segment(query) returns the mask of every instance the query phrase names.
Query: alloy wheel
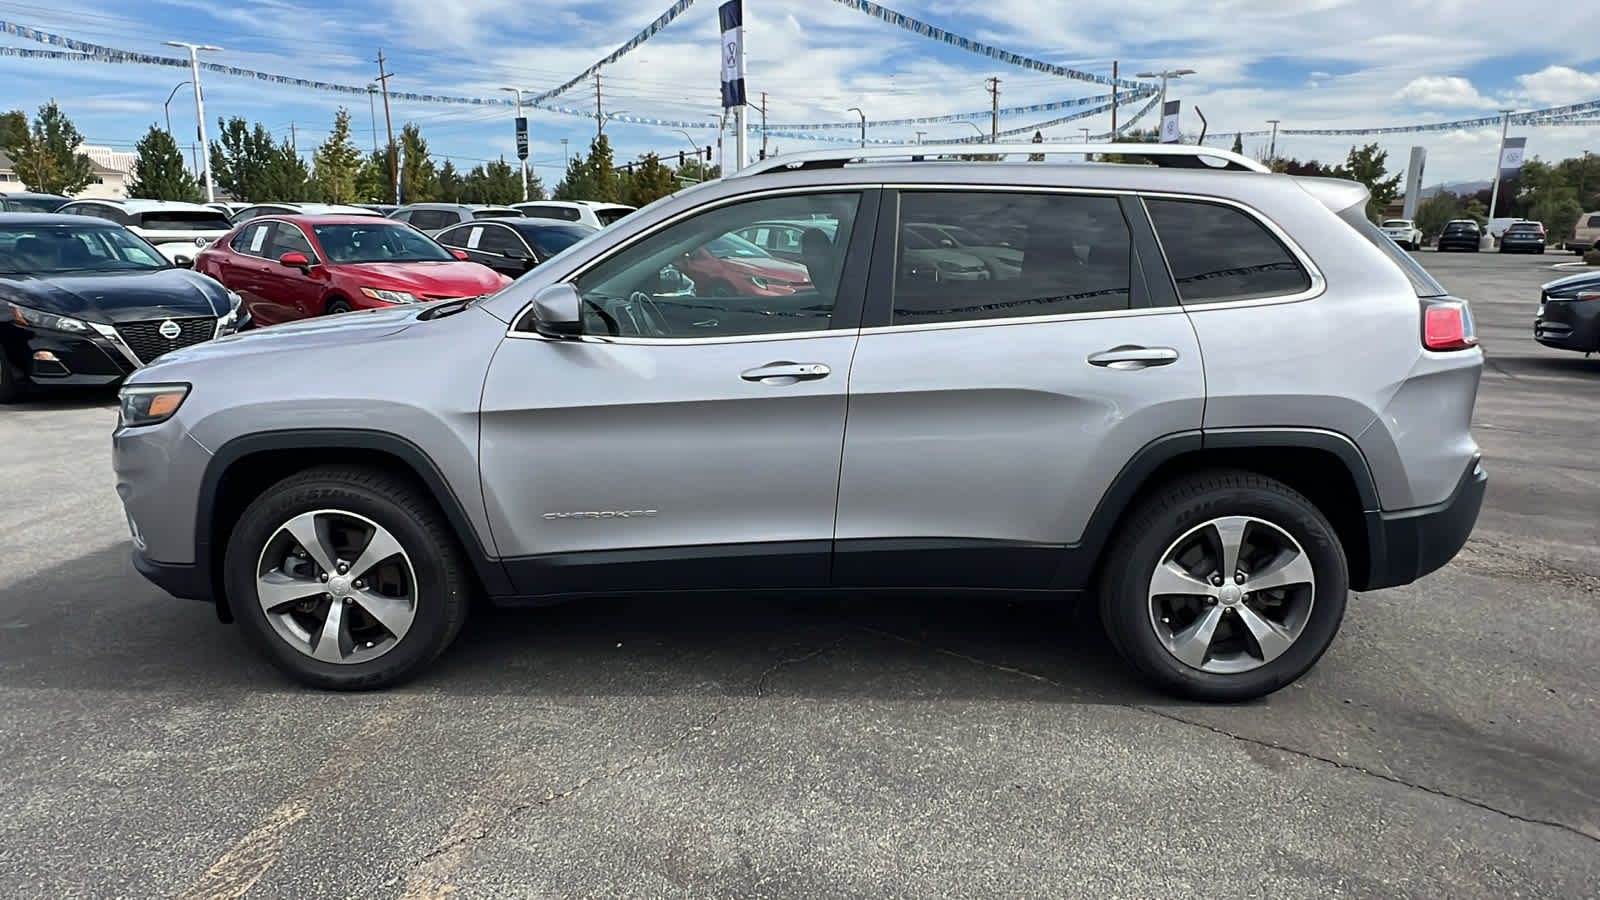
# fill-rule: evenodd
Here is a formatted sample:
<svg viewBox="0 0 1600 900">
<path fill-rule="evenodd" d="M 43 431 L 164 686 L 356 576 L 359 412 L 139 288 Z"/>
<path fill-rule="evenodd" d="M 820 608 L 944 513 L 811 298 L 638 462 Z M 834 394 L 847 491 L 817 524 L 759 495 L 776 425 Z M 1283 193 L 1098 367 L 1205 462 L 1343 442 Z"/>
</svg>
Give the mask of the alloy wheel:
<svg viewBox="0 0 1600 900">
<path fill-rule="evenodd" d="M 1276 524 L 1247 515 L 1214 518 L 1186 532 L 1168 547 L 1148 582 L 1149 621 L 1162 645 L 1176 659 L 1194 669 L 1213 674 L 1236 674 L 1258 669 L 1283 655 L 1299 638 L 1310 619 L 1315 595 L 1315 573 L 1311 560 L 1294 537 Z"/>
<path fill-rule="evenodd" d="M 273 631 L 302 654 L 324 663 L 346 665 L 368 662 L 392 650 L 408 633 L 416 616 L 416 574 L 410 557 L 390 531 L 366 517 L 346 511 L 326 509 L 298 514 L 277 528 L 266 543 L 257 563 L 255 583 L 257 598 Z"/>
</svg>

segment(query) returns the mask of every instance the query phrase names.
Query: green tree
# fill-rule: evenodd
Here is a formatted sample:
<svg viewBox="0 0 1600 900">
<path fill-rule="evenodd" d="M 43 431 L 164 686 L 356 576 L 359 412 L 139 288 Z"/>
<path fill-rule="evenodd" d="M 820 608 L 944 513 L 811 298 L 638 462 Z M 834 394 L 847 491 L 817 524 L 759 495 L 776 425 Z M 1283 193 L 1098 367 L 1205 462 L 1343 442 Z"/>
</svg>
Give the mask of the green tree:
<svg viewBox="0 0 1600 900">
<path fill-rule="evenodd" d="M 622 195 L 622 202 L 638 208 L 675 192 L 679 186 L 673 170 L 664 165 L 654 152 L 643 156 L 628 181 L 628 192 Z"/>
<path fill-rule="evenodd" d="M 530 201 L 539 200 L 543 200 L 547 198 L 546 188 L 538 175 L 529 167 L 527 179 L 527 197 Z"/>
<path fill-rule="evenodd" d="M 1464 212 L 1466 216 L 1475 220 L 1481 225 L 1487 224 L 1488 219 L 1486 203 L 1481 199 L 1474 197 L 1467 201 L 1464 207 Z"/>
<path fill-rule="evenodd" d="M 604 202 L 616 202 L 619 198 L 619 183 L 615 169 L 613 152 L 607 137 L 602 133 L 593 140 L 585 164 L 588 173 L 591 196 L 578 198 Z"/>
<path fill-rule="evenodd" d="M 269 138 L 269 148 L 266 155 L 262 187 L 265 200 L 306 201 L 314 200 L 319 193 L 310 168 L 287 139 L 279 143 L 271 143 Z"/>
<path fill-rule="evenodd" d="M 480 202 L 471 190 L 472 186 L 467 178 L 463 177 L 452 161 L 447 159 L 439 167 L 436 174 L 438 189 L 437 197 L 440 201 L 463 203 L 473 203 Z"/>
<path fill-rule="evenodd" d="M 219 133 L 210 150 L 212 178 L 217 186 L 238 201 L 253 203 L 271 200 L 288 200 L 293 198 L 271 195 L 268 172 L 277 154 L 277 145 L 263 124 L 255 123 L 253 130 L 243 117 L 233 117 L 225 121 L 218 118 Z"/>
<path fill-rule="evenodd" d="M 199 202 L 203 193 L 186 165 L 181 151 L 170 133 L 152 124 L 146 135 L 136 145 L 137 156 L 134 168 L 134 177 L 127 187 L 127 195 L 132 198 Z"/>
<path fill-rule="evenodd" d="M 386 151 L 378 151 L 367 156 L 363 159 L 356 175 L 355 184 L 356 195 L 364 202 L 381 203 L 393 203 L 394 195 L 389 156 Z"/>
<path fill-rule="evenodd" d="M 16 146 L 9 148 L 15 172 L 26 188 L 38 192 L 71 195 L 83 189 L 93 180 L 93 164 L 89 157 L 77 151 L 84 139 L 71 121 L 59 108 L 53 99 L 40 107 L 29 134 Z"/>
<path fill-rule="evenodd" d="M 680 185 L 701 182 L 714 179 L 720 177 L 720 167 L 711 166 L 706 163 L 703 157 L 692 157 L 685 160 L 675 171 L 675 176 L 679 181 Z"/>
<path fill-rule="evenodd" d="M 10 153 L 29 139 L 29 124 L 26 114 L 21 110 L 13 110 L 0 115 L 0 151 Z"/>
<path fill-rule="evenodd" d="M 1432 242 L 1442 231 L 1447 222 L 1464 217 L 1460 198 L 1448 192 L 1440 191 L 1433 196 L 1422 200 L 1418 205 L 1415 217 L 1415 225 L 1423 234 L 1423 242 Z"/>
<path fill-rule="evenodd" d="M 435 165 L 430 156 L 426 140 L 421 137 L 419 127 L 414 123 L 405 123 L 398 144 L 403 157 L 400 167 L 401 193 L 403 202 L 408 204 L 432 201 L 438 194 L 439 187 Z"/>
<path fill-rule="evenodd" d="M 1236 135 L 1231 148 L 1231 152 L 1242 155 L 1244 151 L 1242 133 L 1236 133 Z"/>
<path fill-rule="evenodd" d="M 567 170 L 563 178 L 557 185 L 554 191 L 554 199 L 567 201 L 591 199 L 594 193 L 593 184 L 586 161 L 582 158 L 573 158 L 568 161 Z"/>
<path fill-rule="evenodd" d="M 1380 218 L 1398 193 L 1402 176 L 1398 174 L 1385 179 L 1387 152 L 1381 150 L 1376 142 L 1362 147 L 1352 147 L 1343 166 L 1336 170 L 1337 176 L 1360 182 L 1368 187 L 1370 197 L 1366 210 L 1369 219 Z"/>
<path fill-rule="evenodd" d="M 362 154 L 351 139 L 350 112 L 342 105 L 337 111 L 333 128 L 327 139 L 313 154 L 314 177 L 318 191 L 324 202 L 341 204 L 354 202 L 357 198 L 357 176 L 362 164 Z"/>
<path fill-rule="evenodd" d="M 519 172 L 508 163 L 503 156 L 495 161 L 475 167 L 468 177 L 468 181 L 474 185 L 475 202 L 498 205 L 505 205 L 521 201 L 522 189 Z"/>
</svg>

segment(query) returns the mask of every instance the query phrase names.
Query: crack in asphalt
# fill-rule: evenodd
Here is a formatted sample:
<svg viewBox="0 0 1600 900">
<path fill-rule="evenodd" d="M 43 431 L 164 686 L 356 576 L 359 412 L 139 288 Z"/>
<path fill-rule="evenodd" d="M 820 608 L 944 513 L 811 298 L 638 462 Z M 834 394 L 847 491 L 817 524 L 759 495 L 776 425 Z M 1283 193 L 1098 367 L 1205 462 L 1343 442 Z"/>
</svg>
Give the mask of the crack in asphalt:
<svg viewBox="0 0 1600 900">
<path fill-rule="evenodd" d="M 1272 741 L 1239 734 L 1220 727 L 1186 718 L 1154 707 L 1117 702 L 1116 705 L 1210 732 L 1239 742 L 1273 750 L 1360 774 L 1395 785 L 1448 799 L 1522 823 L 1550 827 L 1599 844 L 1600 837 L 1561 821 L 1523 815 L 1496 807 L 1485 802 L 1373 770 L 1360 765 L 1327 757 Z M 1073 686 L 1034 672 L 994 662 L 905 636 L 870 628 L 862 628 L 866 632 L 920 647 L 976 665 L 1024 678 L 1068 691 L 1074 690 Z"/>
<path fill-rule="evenodd" d="M 429 877 L 418 880 L 419 871 L 432 861 L 491 836 L 496 828 L 529 812 L 558 802 L 597 782 L 612 780 L 671 752 L 692 737 L 707 730 L 740 704 L 736 698 L 691 724 L 670 740 L 643 753 L 608 771 L 590 772 L 563 790 L 547 792 L 545 796 L 536 800 L 513 804 L 497 814 L 483 816 L 483 821 L 467 833 L 443 842 L 405 866 L 402 873 L 381 886 L 380 890 L 404 881 L 416 882 L 421 891 L 407 891 L 406 896 L 441 896 L 445 885 L 442 877 Z M 809 661 L 835 649 L 846 639 L 847 634 L 841 634 L 832 640 L 800 655 L 779 659 L 758 675 L 754 688 L 754 698 L 765 697 L 769 680 L 782 669 Z"/>
</svg>

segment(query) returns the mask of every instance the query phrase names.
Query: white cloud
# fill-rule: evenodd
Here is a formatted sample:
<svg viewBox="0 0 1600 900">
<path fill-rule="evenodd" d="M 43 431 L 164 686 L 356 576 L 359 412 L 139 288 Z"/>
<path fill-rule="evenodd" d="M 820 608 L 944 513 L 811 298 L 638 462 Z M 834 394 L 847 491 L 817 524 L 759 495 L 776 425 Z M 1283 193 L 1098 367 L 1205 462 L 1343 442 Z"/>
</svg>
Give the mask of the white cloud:
<svg viewBox="0 0 1600 900">
<path fill-rule="evenodd" d="M 1544 105 L 1565 105 L 1600 98 L 1600 72 L 1585 73 L 1566 66 L 1552 65 L 1537 72 L 1518 76 L 1517 80 L 1522 89 L 1521 96 L 1531 102 Z"/>
<path fill-rule="evenodd" d="M 1467 78 L 1456 76 L 1425 76 L 1415 78 L 1394 94 L 1394 98 L 1416 105 L 1427 104 L 1451 109 L 1484 107 L 1492 105 L 1492 101 L 1482 96 Z"/>
</svg>

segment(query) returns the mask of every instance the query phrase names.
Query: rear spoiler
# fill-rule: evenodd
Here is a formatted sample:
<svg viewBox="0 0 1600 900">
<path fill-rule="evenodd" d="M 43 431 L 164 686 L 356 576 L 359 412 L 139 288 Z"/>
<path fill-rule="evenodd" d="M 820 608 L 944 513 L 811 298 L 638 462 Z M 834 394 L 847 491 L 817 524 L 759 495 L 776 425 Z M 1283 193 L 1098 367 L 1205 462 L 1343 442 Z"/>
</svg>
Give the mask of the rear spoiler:
<svg viewBox="0 0 1600 900">
<path fill-rule="evenodd" d="M 1350 180 L 1310 176 L 1291 176 L 1297 185 L 1314 197 L 1335 213 L 1342 213 L 1359 205 L 1364 209 L 1370 198 L 1370 192 L 1364 184 Z"/>
</svg>

